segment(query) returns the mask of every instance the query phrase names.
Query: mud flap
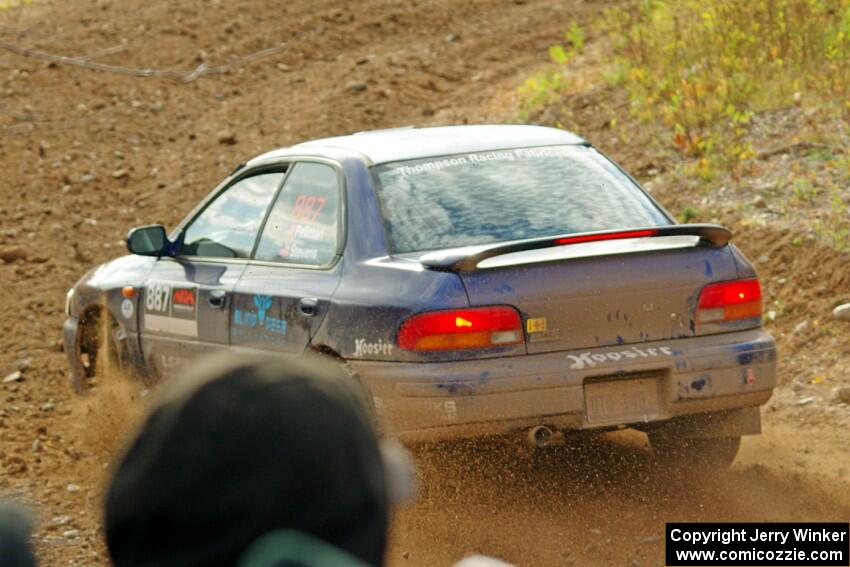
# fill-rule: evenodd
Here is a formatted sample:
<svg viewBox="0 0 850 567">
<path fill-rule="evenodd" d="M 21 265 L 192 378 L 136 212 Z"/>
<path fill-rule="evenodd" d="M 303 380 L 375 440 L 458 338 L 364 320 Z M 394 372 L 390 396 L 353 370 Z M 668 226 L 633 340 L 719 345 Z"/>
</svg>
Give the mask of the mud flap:
<svg viewBox="0 0 850 567">
<path fill-rule="evenodd" d="M 750 407 L 732 410 L 702 414 L 680 418 L 664 423 L 659 423 L 656 431 L 663 430 L 665 434 L 682 437 L 731 437 L 760 434 L 761 430 L 760 407 Z"/>
<path fill-rule="evenodd" d="M 83 390 L 83 382 L 85 374 L 77 356 L 79 324 L 79 319 L 70 317 L 63 323 L 63 349 L 65 353 L 69 364 L 70 376 L 70 383 L 73 390 L 78 393 Z"/>
</svg>

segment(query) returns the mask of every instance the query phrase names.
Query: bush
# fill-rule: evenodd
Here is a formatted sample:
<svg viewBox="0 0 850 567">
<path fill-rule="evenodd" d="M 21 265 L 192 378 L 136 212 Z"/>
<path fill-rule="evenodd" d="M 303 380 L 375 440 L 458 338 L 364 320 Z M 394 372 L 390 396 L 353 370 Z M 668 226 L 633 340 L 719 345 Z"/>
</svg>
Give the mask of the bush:
<svg viewBox="0 0 850 567">
<path fill-rule="evenodd" d="M 32 0 L 0 0 L 0 11 L 6 10 L 14 8 L 18 8 L 23 6 L 32 4 Z"/>
<path fill-rule="evenodd" d="M 753 113 L 810 100 L 837 106 L 846 120 L 850 109 L 850 0 L 640 0 L 633 6 L 607 11 L 605 22 L 615 55 L 613 80 L 627 89 L 637 118 L 660 119 L 672 130 L 673 143 L 685 154 L 699 158 L 704 167 L 710 158 L 718 158 L 726 162 L 745 160 L 753 154 L 744 138 Z"/>
<path fill-rule="evenodd" d="M 562 114 L 568 114 L 568 109 L 562 105 L 562 96 L 569 88 L 570 84 L 561 69 L 550 69 L 538 72 L 523 83 L 519 90 L 521 98 L 520 119 L 526 122 L 535 111 L 552 107 L 557 107 Z M 584 31 L 574 22 L 564 35 L 567 44 L 556 44 L 549 47 L 549 55 L 552 62 L 562 67 L 569 63 L 584 50 L 585 38 Z"/>
</svg>

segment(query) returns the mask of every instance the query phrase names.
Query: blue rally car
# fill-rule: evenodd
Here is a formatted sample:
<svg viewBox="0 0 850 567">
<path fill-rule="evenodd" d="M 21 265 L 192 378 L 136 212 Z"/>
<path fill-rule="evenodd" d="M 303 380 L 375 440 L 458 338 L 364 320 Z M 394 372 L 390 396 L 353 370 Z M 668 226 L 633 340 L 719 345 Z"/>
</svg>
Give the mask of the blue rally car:
<svg viewBox="0 0 850 567">
<path fill-rule="evenodd" d="M 237 168 L 168 235 L 160 224 L 135 228 L 127 236 L 131 254 L 92 269 L 68 293 L 64 332 L 74 388 L 83 391 L 106 359 L 156 375 L 172 375 L 200 354 L 226 350 L 300 356 L 315 352 L 338 359 L 362 385 L 385 432 L 408 441 L 526 432 L 540 444 L 559 431 L 632 427 L 646 431 L 655 450 L 726 464 L 734 458 L 742 435 L 760 432 L 759 407 L 769 399 L 776 380 L 776 343 L 762 328 L 760 286 L 752 266 L 730 242 L 730 231 L 717 225 L 679 225 L 635 181 L 591 145 L 566 131 L 532 126 L 461 126 L 383 130 L 309 142 L 264 154 Z"/>
</svg>

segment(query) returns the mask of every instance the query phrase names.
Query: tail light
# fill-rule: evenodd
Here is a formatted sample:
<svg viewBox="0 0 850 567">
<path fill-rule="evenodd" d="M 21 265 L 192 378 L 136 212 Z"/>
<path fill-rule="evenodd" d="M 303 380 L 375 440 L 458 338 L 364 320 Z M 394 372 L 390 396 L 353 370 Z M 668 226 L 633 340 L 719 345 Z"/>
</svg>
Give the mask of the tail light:
<svg viewBox="0 0 850 567">
<path fill-rule="evenodd" d="M 401 325 L 397 339 L 399 348 L 418 351 L 434 351 L 493 348 L 519 344 L 525 342 L 520 315 L 514 308 L 506 306 L 487 307 L 428 312 L 412 316 Z"/>
<path fill-rule="evenodd" d="M 703 288 L 700 294 L 696 318 L 696 323 L 714 323 L 756 318 L 762 316 L 762 303 L 760 283 L 757 279 L 748 279 L 710 284 Z"/>
</svg>

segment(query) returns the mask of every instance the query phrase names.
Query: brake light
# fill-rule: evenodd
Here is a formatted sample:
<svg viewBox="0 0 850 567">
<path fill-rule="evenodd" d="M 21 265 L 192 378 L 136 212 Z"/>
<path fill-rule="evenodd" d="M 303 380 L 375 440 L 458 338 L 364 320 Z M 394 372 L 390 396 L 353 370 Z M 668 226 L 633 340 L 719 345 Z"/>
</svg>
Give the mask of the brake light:
<svg viewBox="0 0 850 567">
<path fill-rule="evenodd" d="M 475 308 L 429 312 L 415 315 L 404 321 L 399 330 L 397 340 L 399 347 L 403 349 L 421 351 L 432 351 L 491 348 L 520 344 L 524 342 L 524 338 L 520 315 L 514 308 L 506 306 Z"/>
<path fill-rule="evenodd" d="M 757 279 L 749 279 L 718 283 L 708 285 L 701 290 L 696 317 L 697 323 L 709 323 L 756 318 L 762 316 L 762 307 L 760 283 Z"/>
<path fill-rule="evenodd" d="M 560 238 L 555 240 L 555 244 L 560 245 L 565 245 L 589 242 L 620 239 L 639 238 L 655 236 L 660 232 L 658 230 L 650 229 L 642 229 L 638 230 L 622 231 L 596 234 L 582 235 L 577 236 Z"/>
</svg>

